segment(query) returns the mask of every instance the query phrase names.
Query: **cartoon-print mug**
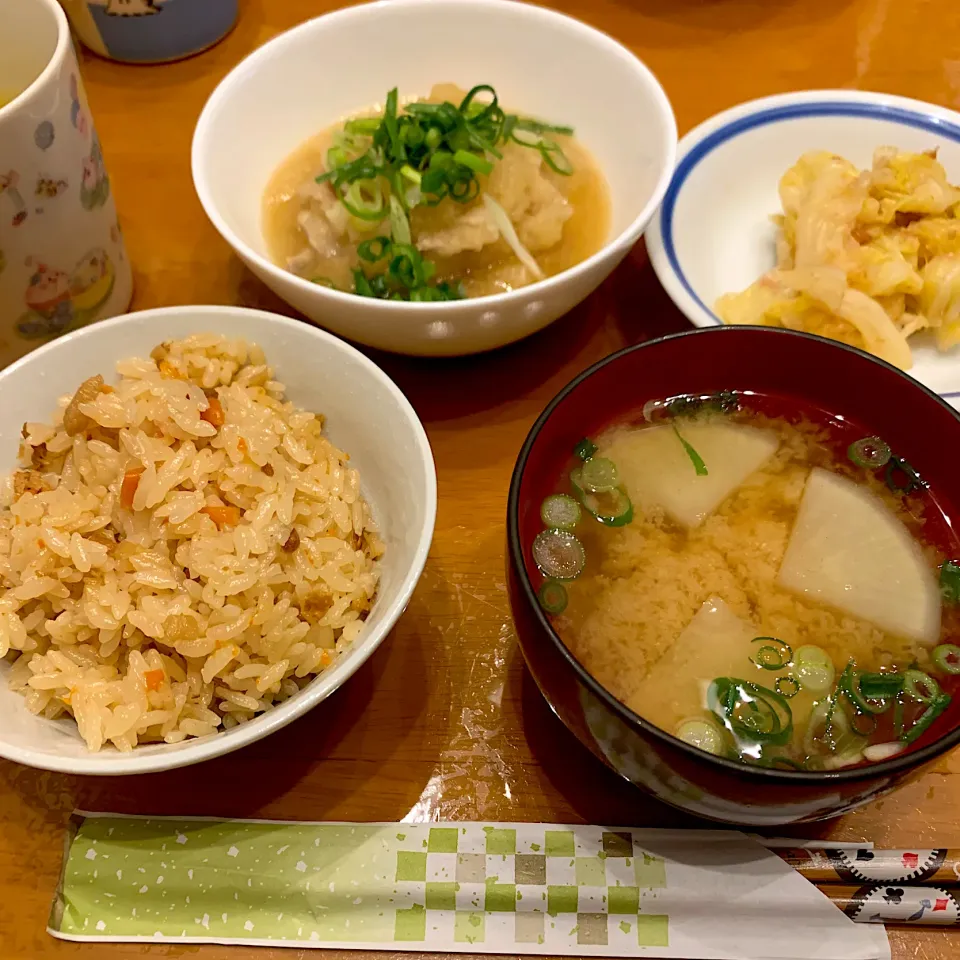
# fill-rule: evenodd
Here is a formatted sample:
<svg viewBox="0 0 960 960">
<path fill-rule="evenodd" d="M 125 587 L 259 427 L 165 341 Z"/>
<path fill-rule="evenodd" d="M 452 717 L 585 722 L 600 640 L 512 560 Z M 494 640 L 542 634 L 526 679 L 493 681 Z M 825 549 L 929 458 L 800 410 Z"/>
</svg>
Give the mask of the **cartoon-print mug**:
<svg viewBox="0 0 960 960">
<path fill-rule="evenodd" d="M 94 52 L 108 58 L 129 63 L 160 63 L 183 58 L 200 52 L 219 42 L 234 26 L 238 13 L 238 0 L 61 0 L 76 33 L 84 44 Z"/>
<path fill-rule="evenodd" d="M 66 17 L 55 0 L 0 0 L 0 368 L 51 338 L 89 322 L 123 313 L 132 299 L 132 279 L 100 145 L 86 102 Z"/>
</svg>

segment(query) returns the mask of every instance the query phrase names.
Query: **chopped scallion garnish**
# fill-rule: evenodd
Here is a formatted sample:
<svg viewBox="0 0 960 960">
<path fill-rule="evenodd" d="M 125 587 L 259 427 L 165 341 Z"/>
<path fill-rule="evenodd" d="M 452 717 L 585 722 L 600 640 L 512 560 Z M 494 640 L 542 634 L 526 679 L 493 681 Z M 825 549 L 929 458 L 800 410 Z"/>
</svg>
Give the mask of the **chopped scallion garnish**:
<svg viewBox="0 0 960 960">
<path fill-rule="evenodd" d="M 726 677 L 720 677 L 711 682 L 707 695 L 708 706 L 737 738 L 754 742 L 785 744 L 790 740 L 793 730 L 792 712 L 786 698 L 773 690 L 745 680 Z"/>
<path fill-rule="evenodd" d="M 591 458 L 598 448 L 590 439 L 584 438 L 578 443 L 574 449 L 574 455 L 580 459 L 585 461 Z"/>
<path fill-rule="evenodd" d="M 778 670 L 790 665 L 793 654 L 792 648 L 787 644 L 774 637 L 756 637 L 750 643 L 755 644 L 762 644 L 749 659 L 755 665 L 766 670 Z"/>
<path fill-rule="evenodd" d="M 632 502 L 622 486 L 603 492 L 591 492 L 584 488 L 581 475 L 582 468 L 575 468 L 570 475 L 571 485 L 576 496 L 593 517 L 607 526 L 622 526 L 632 521 L 633 516 Z"/>
<path fill-rule="evenodd" d="M 939 585 L 943 601 L 949 605 L 960 605 L 960 562 L 950 561 L 944 561 L 940 569 Z"/>
<path fill-rule="evenodd" d="M 878 437 L 872 436 L 855 441 L 848 448 L 848 457 L 858 466 L 870 469 L 875 469 L 885 466 L 892 456 L 890 447 Z"/>
<path fill-rule="evenodd" d="M 546 527 L 554 529 L 565 529 L 570 530 L 575 528 L 581 517 L 581 509 L 579 503 L 571 496 L 564 494 L 554 494 L 545 498 L 541 505 L 540 513 L 541 519 Z"/>
<path fill-rule="evenodd" d="M 676 737 L 682 741 L 714 755 L 721 755 L 724 751 L 724 744 L 722 731 L 717 727 L 716 723 L 709 720 L 698 718 L 691 718 L 680 723 L 676 732 Z"/>
<path fill-rule="evenodd" d="M 390 239 L 395 245 L 411 245 L 409 213 L 417 205 L 435 206 L 447 198 L 462 205 L 471 203 L 481 194 L 478 177 L 489 175 L 502 155 L 498 147 L 522 130 L 536 139 L 535 145 L 547 166 L 559 173 L 570 174 L 573 169 L 559 145 L 543 137 L 544 133 L 572 135 L 572 129 L 503 113 L 493 86 L 483 84 L 473 87 L 459 104 L 415 102 L 400 110 L 397 87 L 387 93 L 382 115 L 349 119 L 327 154 L 326 171 L 316 178 L 318 183 L 329 182 L 344 208 L 357 220 L 378 224 L 389 217 Z M 354 271 L 355 293 L 385 299 L 424 301 L 459 299 L 462 295 L 458 288 L 430 281 L 437 269 L 417 253 L 417 259 L 398 254 L 402 262 L 392 262 L 383 279 Z M 543 276 L 530 254 L 524 262 L 536 278 Z M 504 229 L 513 229 L 509 221 L 498 228 L 509 241 Z M 422 283 L 407 282 L 418 275 L 426 277 Z"/>
<path fill-rule="evenodd" d="M 937 645 L 931 652 L 931 657 L 937 667 L 944 672 L 953 675 L 960 674 L 960 647 L 950 643 Z"/>
<path fill-rule="evenodd" d="M 555 580 L 546 580 L 542 585 L 538 593 L 538 600 L 545 611 L 552 615 L 558 615 L 564 611 L 568 602 L 568 596 L 565 587 Z"/>
<path fill-rule="evenodd" d="M 928 485 L 920 476 L 918 472 L 903 458 L 892 455 L 886 465 L 885 479 L 889 489 L 895 493 L 908 494 L 921 489 L 925 489 Z"/>
<path fill-rule="evenodd" d="M 800 684 L 793 676 L 787 675 L 777 679 L 775 686 L 776 691 L 782 696 L 789 699 L 798 694 L 801 688 Z"/>
<path fill-rule="evenodd" d="M 819 647 L 812 645 L 805 645 L 798 648 L 793 654 L 794 664 L 793 674 L 802 688 L 814 693 L 824 693 L 832 686 L 835 676 L 835 667 L 829 656 Z"/>
<path fill-rule="evenodd" d="M 916 669 L 908 669 L 904 675 L 904 692 L 910 699 L 929 704 L 935 701 L 941 694 L 940 686 L 935 679 L 928 674 Z"/>
<path fill-rule="evenodd" d="M 615 465 L 610 459 L 590 457 L 582 466 L 580 475 L 582 487 L 589 492 L 596 493 L 609 492 L 619 485 L 619 475 Z"/>
<path fill-rule="evenodd" d="M 872 674 L 862 675 L 851 669 L 844 673 L 844 692 L 851 703 L 858 712 L 871 715 L 884 713 L 892 706 L 893 700 L 903 687 L 904 679 L 899 675 Z M 865 693 L 863 687 L 865 677 L 867 680 L 869 693 Z M 891 682 L 886 684 L 888 676 Z M 885 691 L 879 695 L 877 691 Z"/>
<path fill-rule="evenodd" d="M 533 558 L 539 568 L 547 577 L 559 580 L 571 580 L 579 576 L 585 567 L 586 557 L 584 549 L 578 538 L 568 531 L 551 529 L 543 531 L 534 539 L 532 547 Z"/>
<path fill-rule="evenodd" d="M 673 429 L 677 437 L 694 467 L 697 476 L 708 476 L 708 470 L 703 460 L 693 446 L 683 437 L 674 423 Z"/>
<path fill-rule="evenodd" d="M 911 743 L 918 739 L 945 710 L 949 706 L 951 699 L 950 695 L 940 694 L 931 701 L 922 715 L 910 728 L 902 732 L 899 736 L 904 743 Z"/>
<path fill-rule="evenodd" d="M 858 681 L 859 693 L 864 697 L 871 700 L 882 700 L 896 697 L 904 687 L 904 675 L 900 673 L 860 673 Z"/>
</svg>

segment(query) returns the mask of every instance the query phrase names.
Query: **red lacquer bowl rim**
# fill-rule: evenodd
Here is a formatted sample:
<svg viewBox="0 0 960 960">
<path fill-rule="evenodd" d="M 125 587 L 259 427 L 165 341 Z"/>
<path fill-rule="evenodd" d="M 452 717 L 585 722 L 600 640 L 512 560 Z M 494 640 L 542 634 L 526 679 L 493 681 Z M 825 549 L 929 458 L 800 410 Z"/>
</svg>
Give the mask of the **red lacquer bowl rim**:
<svg viewBox="0 0 960 960">
<path fill-rule="evenodd" d="M 532 448 L 540 432 L 560 403 L 582 383 L 605 367 L 630 353 L 647 350 L 653 353 L 660 344 L 685 338 L 728 336 L 773 337 L 792 337 L 816 342 L 819 349 L 846 352 L 858 363 L 874 363 L 894 373 L 903 381 L 904 389 L 918 391 L 948 412 L 956 422 L 960 440 L 960 413 L 934 392 L 889 363 L 853 347 L 803 332 L 774 328 L 738 326 L 687 330 L 626 347 L 600 360 L 582 372 L 559 391 L 531 427 L 516 461 L 509 489 L 507 512 L 507 531 L 509 558 L 516 573 L 526 603 L 556 651 L 587 689 L 634 732 L 688 755 L 690 759 L 745 779 L 754 778 L 768 785 L 835 784 L 880 779 L 918 767 L 957 746 L 960 741 L 960 724 L 928 745 L 901 754 L 888 760 L 831 771 L 800 771 L 753 766 L 713 755 L 688 744 L 639 716 L 593 678 L 564 644 L 543 612 L 527 573 L 519 531 L 520 486 Z"/>
</svg>

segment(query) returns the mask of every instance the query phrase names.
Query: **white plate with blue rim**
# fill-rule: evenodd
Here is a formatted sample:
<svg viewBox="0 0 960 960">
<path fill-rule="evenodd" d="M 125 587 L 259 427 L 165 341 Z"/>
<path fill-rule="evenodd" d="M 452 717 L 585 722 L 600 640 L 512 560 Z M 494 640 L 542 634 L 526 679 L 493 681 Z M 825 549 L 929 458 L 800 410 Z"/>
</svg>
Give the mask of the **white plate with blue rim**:
<svg viewBox="0 0 960 960">
<path fill-rule="evenodd" d="M 714 116 L 685 135 L 679 143 L 677 168 L 664 200 L 647 231 L 646 244 L 656 275 L 673 301 L 695 326 L 720 325 L 712 306 L 723 294 L 742 290 L 776 265 L 775 228 L 770 215 L 782 212 L 778 192 L 779 179 L 806 151 L 829 150 L 851 161 L 861 169 L 869 169 L 875 147 L 892 146 L 915 153 L 935 148 L 951 183 L 960 185 L 960 114 L 932 104 L 887 94 L 842 90 L 823 90 L 784 94 L 746 102 Z M 960 409 L 960 347 L 941 353 L 927 334 L 917 334 L 909 339 L 914 363 L 908 373 Z"/>
</svg>

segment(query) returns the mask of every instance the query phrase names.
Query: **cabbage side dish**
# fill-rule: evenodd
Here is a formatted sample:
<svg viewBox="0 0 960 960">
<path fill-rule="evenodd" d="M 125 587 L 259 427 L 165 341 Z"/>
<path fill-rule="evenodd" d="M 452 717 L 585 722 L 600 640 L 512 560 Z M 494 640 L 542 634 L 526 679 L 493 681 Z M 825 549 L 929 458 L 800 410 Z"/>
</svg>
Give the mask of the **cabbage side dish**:
<svg viewBox="0 0 960 960">
<path fill-rule="evenodd" d="M 724 323 L 766 325 L 815 333 L 864 349 L 905 370 L 913 365 L 908 339 L 923 331 L 931 330 L 939 351 L 949 350 L 960 342 L 960 188 L 950 184 L 934 150 L 917 154 L 882 146 L 875 151 L 871 170 L 860 171 L 846 159 L 824 151 L 807 153 L 780 179 L 779 190 L 783 213 L 772 218 L 777 225 L 777 267 L 740 293 L 721 296 L 714 309 Z"/>
<path fill-rule="evenodd" d="M 829 770 L 893 757 L 937 729 L 960 684 L 960 545 L 923 478 L 879 437 L 863 437 L 859 428 L 781 398 L 728 391 L 721 394 L 660 399 L 579 443 L 539 510 L 543 527 L 528 546 L 539 573 L 539 600 L 559 637 L 596 680 L 643 718 L 703 751 L 748 764 L 795 770 Z"/>
<path fill-rule="evenodd" d="M 573 137 L 574 129 L 503 111 L 493 87 L 480 84 L 466 93 L 449 84 L 435 86 L 428 98 L 401 105 L 396 88 L 388 92 L 383 111 L 356 116 L 317 135 L 295 151 L 272 176 L 264 197 L 263 222 L 269 253 L 278 265 L 316 283 L 366 297 L 421 302 L 446 301 L 506 292 L 566 270 L 596 252 L 606 240 L 610 221 L 607 183 L 592 157 Z"/>
</svg>

